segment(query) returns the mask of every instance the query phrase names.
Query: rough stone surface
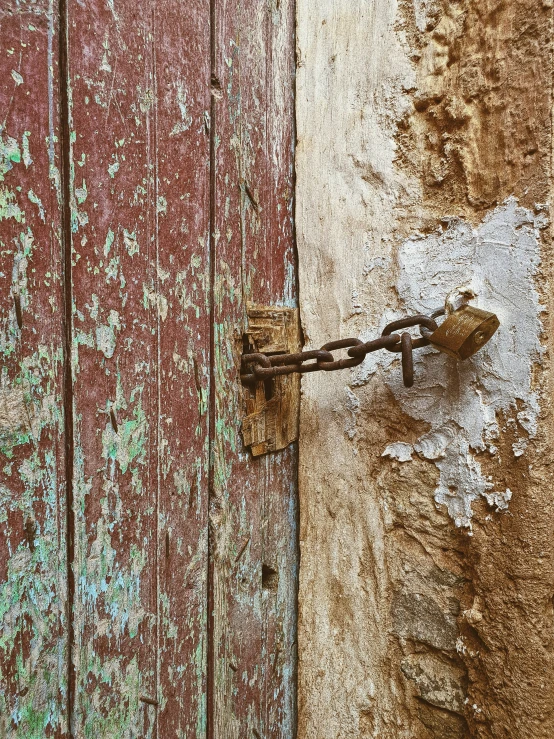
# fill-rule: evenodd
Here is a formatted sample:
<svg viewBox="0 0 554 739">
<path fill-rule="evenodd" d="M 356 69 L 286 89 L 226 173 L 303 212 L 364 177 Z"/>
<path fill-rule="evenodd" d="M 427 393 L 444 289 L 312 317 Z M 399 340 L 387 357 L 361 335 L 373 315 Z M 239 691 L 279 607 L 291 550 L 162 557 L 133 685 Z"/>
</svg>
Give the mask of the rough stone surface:
<svg viewBox="0 0 554 739">
<path fill-rule="evenodd" d="M 554 736 L 554 552 L 551 448 L 553 444 L 550 394 L 551 156 L 552 3 L 508 0 L 365 0 L 361 1 L 298 2 L 297 213 L 301 308 L 306 347 L 315 348 L 332 339 L 350 336 L 373 338 L 389 320 L 433 308 L 449 294 L 469 294 L 474 305 L 497 312 L 502 328 L 487 347 L 464 365 L 429 348 L 417 354 L 415 386 L 405 390 L 396 355 L 376 353 L 351 372 L 306 375 L 303 380 L 300 463 L 301 548 L 299 654 L 300 738 L 382 737 L 388 739 L 544 739 Z"/>
<path fill-rule="evenodd" d="M 457 713 L 463 713 L 466 686 L 464 673 L 459 667 L 431 653 L 410 655 L 401 662 L 402 671 L 406 678 L 414 682 L 417 695 L 424 701 L 432 705 Z"/>
</svg>

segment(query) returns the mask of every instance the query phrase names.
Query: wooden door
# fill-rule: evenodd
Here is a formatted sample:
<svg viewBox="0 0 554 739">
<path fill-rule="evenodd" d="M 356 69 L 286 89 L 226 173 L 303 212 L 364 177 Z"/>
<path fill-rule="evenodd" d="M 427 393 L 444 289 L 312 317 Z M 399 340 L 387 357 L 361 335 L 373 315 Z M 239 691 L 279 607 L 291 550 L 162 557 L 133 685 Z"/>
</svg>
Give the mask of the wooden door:
<svg viewBox="0 0 554 739">
<path fill-rule="evenodd" d="M 0 138 L 1 347 L 3 355 L 0 392 L 1 477 L 0 646 L 0 736 L 30 737 L 293 737 L 295 729 L 297 537 L 296 533 L 296 445 L 254 459 L 239 433 L 246 395 L 238 378 L 249 304 L 296 306 L 293 209 L 294 8 L 290 0 L 189 0 L 61 0 L 4 0 L 0 5 L 1 61 Z"/>
</svg>

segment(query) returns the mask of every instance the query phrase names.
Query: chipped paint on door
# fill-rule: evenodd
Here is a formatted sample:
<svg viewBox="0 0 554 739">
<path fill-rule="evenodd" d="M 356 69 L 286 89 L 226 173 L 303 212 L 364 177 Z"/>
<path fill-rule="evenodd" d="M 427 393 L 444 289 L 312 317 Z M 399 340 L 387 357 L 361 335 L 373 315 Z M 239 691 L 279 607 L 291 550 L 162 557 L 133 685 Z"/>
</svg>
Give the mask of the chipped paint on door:
<svg viewBox="0 0 554 739">
<path fill-rule="evenodd" d="M 184 15 L 178 2 L 169 0 L 160 6 L 146 1 L 69 6 L 69 80 L 72 102 L 71 194 L 73 227 L 75 491 L 76 514 L 75 565 L 75 734 L 106 737 L 203 736 L 205 724 L 206 663 L 208 419 L 210 341 L 209 286 L 209 137 L 203 122 L 209 107 L 209 5 L 203 0 L 188 5 Z"/>
<path fill-rule="evenodd" d="M 296 306 L 295 260 L 293 235 L 294 3 L 288 0 L 223 2 L 215 4 L 215 55 L 212 72 L 215 197 L 214 258 L 214 369 L 213 484 L 210 513 L 211 530 L 210 547 L 213 606 L 211 737 L 294 737 L 295 712 L 296 616 L 296 446 L 254 460 L 243 448 L 237 421 L 244 413 L 236 393 L 243 336 L 248 327 L 247 304 Z"/>
<path fill-rule="evenodd" d="M 185 9 L 177 0 L 91 0 L 75 3 L 7 1 L 0 12 L 3 83 L 0 134 L 1 346 L 4 357 L 0 379 L 2 535 L 0 673 L 0 736 L 31 738 L 51 735 L 100 738 L 294 736 L 296 639 L 296 446 L 254 461 L 239 434 L 247 403 L 238 378 L 247 301 L 295 308 L 296 292 L 292 213 L 293 183 L 293 3 L 272 0 L 263 4 L 192 0 Z"/>
<path fill-rule="evenodd" d="M 63 389 L 63 294 L 61 249 L 59 111 L 57 52 L 59 22 L 53 4 L 43 0 L 32 2 L 6 1 L 0 9 L 0 31 L 3 42 L 0 57 L 0 334 L 0 598 L 0 737 L 38 739 L 63 732 L 66 725 L 66 581 Z M 38 84 L 42 94 L 35 95 Z"/>
</svg>

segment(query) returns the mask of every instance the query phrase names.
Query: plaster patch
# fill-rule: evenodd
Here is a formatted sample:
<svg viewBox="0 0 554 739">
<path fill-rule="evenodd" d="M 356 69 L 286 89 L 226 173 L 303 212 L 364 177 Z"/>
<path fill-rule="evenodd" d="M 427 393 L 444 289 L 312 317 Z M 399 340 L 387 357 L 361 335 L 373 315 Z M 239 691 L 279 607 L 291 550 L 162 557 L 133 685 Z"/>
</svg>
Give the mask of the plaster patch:
<svg viewBox="0 0 554 739">
<path fill-rule="evenodd" d="M 494 492 L 489 494 L 485 494 L 486 501 L 491 507 L 494 506 L 497 511 L 508 510 L 508 503 L 512 497 L 512 492 L 508 487 L 505 492 L 500 492 L 498 493 Z"/>
<path fill-rule="evenodd" d="M 521 456 L 528 440 L 536 434 L 540 395 L 532 386 L 532 366 L 541 360 L 541 308 L 534 278 L 540 263 L 540 230 L 547 225 L 546 217 L 537 206 L 537 213 L 519 206 L 515 198 L 510 198 L 486 216 L 477 228 L 458 218 L 446 218 L 432 235 L 416 235 L 402 243 L 398 252 L 399 275 L 396 286 L 402 304 L 397 314 L 384 316 L 383 324 L 407 314 L 429 313 L 444 303 L 446 295 L 461 285 L 468 286 L 476 296 L 472 304 L 498 314 L 501 326 L 491 341 L 478 354 L 462 363 L 429 347 L 414 353 L 415 385 L 411 390 L 403 387 L 397 359 L 388 353 L 370 354 L 355 374 L 354 385 L 364 384 L 379 367 L 403 410 L 413 418 L 429 423 L 431 429 L 413 445 L 419 456 L 434 462 L 441 473 L 435 493 L 436 502 L 446 505 L 457 526 L 470 527 L 472 502 L 480 495 L 502 496 L 502 509 L 511 497 L 511 492 L 490 494 L 492 483 L 483 476 L 476 452 L 496 453 L 495 440 L 504 429 L 500 427 L 500 417 L 508 418 L 515 437 L 513 448 L 514 456 Z"/>
<path fill-rule="evenodd" d="M 405 462 L 412 461 L 412 456 L 414 449 L 411 444 L 400 442 L 395 442 L 387 445 L 381 456 L 384 457 L 389 457 L 400 462 Z"/>
</svg>

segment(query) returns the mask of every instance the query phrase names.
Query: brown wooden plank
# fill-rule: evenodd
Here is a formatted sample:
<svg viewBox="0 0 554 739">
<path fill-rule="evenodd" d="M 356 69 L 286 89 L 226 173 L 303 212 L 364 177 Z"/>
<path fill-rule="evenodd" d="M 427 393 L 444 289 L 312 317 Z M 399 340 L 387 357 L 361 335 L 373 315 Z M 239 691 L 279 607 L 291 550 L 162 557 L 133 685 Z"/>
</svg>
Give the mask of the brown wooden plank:
<svg viewBox="0 0 554 739">
<path fill-rule="evenodd" d="M 0 351 L 3 357 L 0 378 L 0 674 L 0 737 L 31 739 L 63 735 L 66 724 L 66 571 L 63 386 L 63 264 L 61 244 L 58 52 L 58 20 L 53 3 L 5 0 L 0 7 L 0 34 L 3 42 L 0 54 L 0 274 Z"/>
<path fill-rule="evenodd" d="M 215 215 L 213 246 L 214 294 L 214 419 L 212 434 L 214 468 L 210 515 L 211 519 L 210 569 L 213 613 L 210 688 L 210 737 L 294 737 L 295 709 L 296 503 L 296 446 L 254 460 L 243 447 L 238 421 L 245 412 L 244 395 L 239 390 L 238 372 L 248 301 L 263 305 L 295 305 L 296 297 L 293 231 L 294 9 L 292 1 L 216 0 L 215 9 L 214 105 L 212 109 Z"/>
<path fill-rule="evenodd" d="M 151 34 L 151 14 L 147 2 L 114 6 L 95 3 L 69 5 L 69 68 L 72 103 L 72 148 L 73 300 L 75 473 L 75 555 L 74 652 L 75 674 L 73 730 L 77 736 L 152 736 L 155 716 L 157 648 L 156 616 L 157 486 L 157 365 L 155 304 L 150 301 L 154 278 L 155 191 L 152 116 L 153 88 Z"/>
<path fill-rule="evenodd" d="M 184 9 L 176 2 L 129 1 L 70 5 L 69 58 L 74 138 L 72 154 L 74 247 L 74 374 L 76 453 L 75 477 L 76 525 L 75 554 L 75 735 L 109 737 L 202 736 L 205 710 L 205 581 L 207 493 L 207 405 L 209 353 L 208 288 L 209 143 L 205 123 L 209 94 L 209 10 L 201 0 Z"/>
<path fill-rule="evenodd" d="M 160 473 L 159 588 L 160 649 L 159 696 L 161 704 L 158 737 L 204 739 L 206 728 L 206 668 L 208 517 L 208 414 L 210 383 L 210 287 L 209 240 L 210 199 L 209 174 L 210 152 L 209 126 L 210 94 L 210 0 L 189 0 L 185 6 L 178 0 L 167 0 L 156 4 L 155 41 L 157 88 L 157 161 L 158 199 L 168 211 L 158 213 L 158 294 L 167 301 L 167 316 L 159 322 L 160 403 L 159 464 Z"/>
</svg>

